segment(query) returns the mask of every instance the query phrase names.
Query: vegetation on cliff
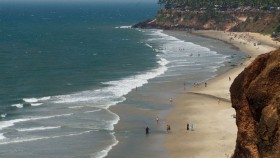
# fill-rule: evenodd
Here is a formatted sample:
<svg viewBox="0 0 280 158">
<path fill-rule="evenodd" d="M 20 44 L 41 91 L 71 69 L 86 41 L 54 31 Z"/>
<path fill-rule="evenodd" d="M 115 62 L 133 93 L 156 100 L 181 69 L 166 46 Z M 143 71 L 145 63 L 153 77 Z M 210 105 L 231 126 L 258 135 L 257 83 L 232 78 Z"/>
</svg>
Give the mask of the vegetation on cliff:
<svg viewBox="0 0 280 158">
<path fill-rule="evenodd" d="M 147 28 L 175 29 L 179 29 L 183 30 L 188 29 L 207 29 L 216 30 L 256 32 L 266 34 L 270 34 L 277 39 L 280 40 L 280 0 L 159 0 L 159 4 L 163 7 L 158 11 L 156 18 L 152 20 L 146 21 L 135 25 L 134 27 Z"/>
<path fill-rule="evenodd" d="M 167 8 L 173 7 L 176 8 L 186 8 L 198 9 L 203 7 L 207 8 L 212 9 L 216 7 L 221 6 L 225 8 L 230 8 L 247 7 L 251 7 L 266 10 L 272 9 L 272 6 L 274 10 L 275 9 L 280 6 L 280 1 L 278 0 L 160 0 L 157 2 L 161 5 L 163 5 Z"/>
</svg>

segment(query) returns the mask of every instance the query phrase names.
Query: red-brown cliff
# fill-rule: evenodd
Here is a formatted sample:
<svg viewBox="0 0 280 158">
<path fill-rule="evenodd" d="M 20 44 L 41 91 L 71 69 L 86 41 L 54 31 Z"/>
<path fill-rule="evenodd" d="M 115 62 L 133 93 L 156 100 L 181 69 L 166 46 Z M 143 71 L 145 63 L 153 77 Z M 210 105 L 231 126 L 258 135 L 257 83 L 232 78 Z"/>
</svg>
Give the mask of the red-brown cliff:
<svg viewBox="0 0 280 158">
<path fill-rule="evenodd" d="M 280 49 L 266 54 L 261 55 L 255 59 L 255 61 L 242 72 L 234 81 L 230 89 L 232 104 L 236 111 L 236 123 L 238 127 L 238 131 L 235 151 L 232 158 L 280 158 Z"/>
</svg>

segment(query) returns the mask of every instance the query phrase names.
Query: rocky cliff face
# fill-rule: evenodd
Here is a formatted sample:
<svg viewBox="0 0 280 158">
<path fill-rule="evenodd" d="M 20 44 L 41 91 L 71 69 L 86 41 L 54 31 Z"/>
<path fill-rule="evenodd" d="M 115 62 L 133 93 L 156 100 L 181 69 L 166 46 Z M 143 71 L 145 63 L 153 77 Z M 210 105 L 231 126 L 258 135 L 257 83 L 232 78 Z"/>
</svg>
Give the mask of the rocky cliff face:
<svg viewBox="0 0 280 158">
<path fill-rule="evenodd" d="M 234 158 L 280 158 L 280 49 L 260 56 L 236 78 L 230 89 L 233 109 L 234 107 L 236 111 L 236 123 L 238 127 L 238 131 L 235 151 L 233 157 Z"/>
<path fill-rule="evenodd" d="M 257 32 L 261 33 L 270 34 L 273 32 L 278 32 L 276 28 L 280 27 L 280 12 L 268 12 L 254 11 L 246 12 L 240 11 L 216 12 L 194 11 L 188 11 L 184 10 L 184 11 L 176 9 L 163 9 L 159 10 L 154 20 L 148 20 L 137 24 L 132 27 L 139 28 L 156 28 L 170 30 L 168 29 L 173 29 L 186 30 L 191 29 L 214 30 L 231 31 L 240 32 L 238 31 L 247 32 Z M 279 40 L 279 36 L 276 36 L 276 39 Z M 280 34 L 280 32 L 276 34 Z"/>
</svg>

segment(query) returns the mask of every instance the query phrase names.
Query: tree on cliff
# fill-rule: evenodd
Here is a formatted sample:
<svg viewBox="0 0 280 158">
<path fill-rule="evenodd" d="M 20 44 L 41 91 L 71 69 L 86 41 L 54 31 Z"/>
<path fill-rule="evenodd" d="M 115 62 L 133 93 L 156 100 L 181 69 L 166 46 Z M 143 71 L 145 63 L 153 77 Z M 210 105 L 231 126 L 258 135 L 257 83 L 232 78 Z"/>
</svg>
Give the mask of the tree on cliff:
<svg viewBox="0 0 280 158">
<path fill-rule="evenodd" d="M 159 0 L 159 3 L 162 5 L 170 4 L 173 6 L 184 7 L 188 6 L 193 8 L 196 9 L 204 7 L 213 7 L 216 5 L 217 5 L 229 8 L 234 8 L 248 6 L 256 8 L 267 7 L 265 8 L 272 7 L 279 7 L 280 5 L 280 1 L 278 0 Z"/>
</svg>

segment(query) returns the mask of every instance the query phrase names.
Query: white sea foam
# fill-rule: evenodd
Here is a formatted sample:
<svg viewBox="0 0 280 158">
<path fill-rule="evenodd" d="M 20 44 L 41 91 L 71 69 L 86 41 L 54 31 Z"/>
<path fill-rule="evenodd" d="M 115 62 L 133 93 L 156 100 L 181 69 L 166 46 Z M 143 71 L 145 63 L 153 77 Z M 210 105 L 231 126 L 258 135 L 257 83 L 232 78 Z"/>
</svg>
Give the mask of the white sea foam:
<svg viewBox="0 0 280 158">
<path fill-rule="evenodd" d="M 167 59 L 162 58 L 158 61 L 158 65 L 159 64 L 163 66 L 167 65 L 169 62 L 170 61 L 165 60 Z"/>
<path fill-rule="evenodd" d="M 119 100 L 120 101 L 124 101 L 120 99 L 122 98 L 116 98 L 113 96 L 112 96 L 110 91 L 103 89 L 102 90 L 98 89 L 99 90 L 85 91 L 84 91 L 77 93 L 66 95 L 62 95 L 54 97 L 54 103 L 79 103 L 77 102 L 84 103 L 82 102 L 89 103 L 87 102 L 92 103 L 98 104 L 101 107 L 109 107 L 114 101 L 114 100 L 118 99 L 117 104 Z M 85 107 L 83 106 L 75 106 L 71 108 L 80 108 Z M 103 103 L 102 104 L 102 105 L 99 104 Z M 93 107 L 95 106 L 90 106 Z M 98 107 L 97 105 L 96 107 Z M 70 108 L 72 107 L 68 107 Z"/>
<path fill-rule="evenodd" d="M 38 99 L 36 98 L 24 98 L 23 101 L 27 103 L 33 103 L 38 102 Z"/>
<path fill-rule="evenodd" d="M 14 104 L 10 106 L 13 106 L 11 107 L 23 108 L 23 104 Z"/>
<path fill-rule="evenodd" d="M 42 127 L 26 128 L 17 129 L 17 131 L 22 132 L 27 132 L 36 131 L 49 130 L 54 129 L 61 128 L 61 126 L 55 126 L 51 127 L 50 125 L 50 127 L 46 127 L 42 126 Z"/>
<path fill-rule="evenodd" d="M 47 97 L 38 98 L 39 101 L 45 101 L 51 99 L 51 97 L 49 96 L 45 96 Z"/>
<path fill-rule="evenodd" d="M 153 49 L 155 52 L 160 53 L 161 53 L 162 50 L 158 49 Z"/>
<path fill-rule="evenodd" d="M 128 29 L 132 27 L 133 26 L 116 26 L 118 27 L 114 27 L 117 28 L 124 29 Z"/>
<path fill-rule="evenodd" d="M 71 114 L 67 114 L 55 115 L 49 116 L 35 117 L 25 118 L 17 119 L 6 121 L 1 121 L 0 124 L 0 130 L 1 130 L 8 127 L 14 126 L 14 124 L 22 122 L 32 121 L 35 120 L 48 119 L 58 117 L 63 117 L 73 115 L 73 113 L 69 113 Z"/>
<path fill-rule="evenodd" d="M 150 48 L 154 48 L 149 44 L 145 43 L 146 46 Z"/>
<path fill-rule="evenodd" d="M 72 109 L 78 109 L 83 108 L 88 106 L 72 106 L 67 108 Z"/>
<path fill-rule="evenodd" d="M 4 133 L 0 133 L 0 140 L 6 139 L 6 136 L 5 138 Z"/>
<path fill-rule="evenodd" d="M 221 66 L 210 66 L 206 68 L 211 69 L 208 71 L 214 72 L 218 71 L 216 70 Z"/>
<path fill-rule="evenodd" d="M 101 89 L 89 91 L 85 91 L 77 93 L 67 95 L 63 95 L 52 97 L 54 103 L 82 103 L 82 102 L 94 104 L 98 106 L 107 108 L 120 102 L 123 102 L 126 98 L 123 96 L 127 94 L 136 87 L 140 87 L 149 82 L 147 81 L 151 79 L 152 79 L 164 73 L 167 69 L 166 64 L 168 64 L 168 61 L 163 58 L 159 58 L 158 64 L 159 64 L 158 68 L 153 69 L 149 71 L 134 76 L 130 76 L 119 80 L 106 82 L 102 83 L 108 87 L 106 87 Z"/>
<path fill-rule="evenodd" d="M 112 114 L 113 116 L 114 114 L 114 119 L 112 120 L 111 121 L 107 128 L 107 130 L 113 131 L 114 129 L 114 125 L 116 125 L 120 119 L 120 117 L 116 114 L 108 110 L 108 112 Z"/>
<path fill-rule="evenodd" d="M 159 62 L 158 60 L 159 67 L 143 73 L 133 76 L 127 77 L 119 80 L 106 82 L 102 83 L 109 86 L 106 87 L 101 89 L 90 91 L 85 91 L 73 94 L 65 95 L 64 95 L 53 97 L 55 103 L 67 103 L 88 102 L 93 103 L 99 105 L 97 106 L 109 107 L 125 100 L 123 96 L 127 94 L 133 89 L 136 87 L 140 87 L 149 82 L 147 81 L 161 75 L 165 73 L 163 72 L 167 71 L 167 69 L 166 65 L 168 64 L 168 61 L 162 57 L 159 57 Z M 146 44 L 147 46 L 152 47 L 151 45 Z M 168 37 L 169 36 L 163 35 L 164 36 Z"/>
<path fill-rule="evenodd" d="M 26 138 L 22 138 L 6 139 L 5 139 L 1 141 L 0 139 L 0 145 L 10 144 L 19 143 L 34 141 L 47 139 L 51 139 L 65 137 L 76 136 L 81 135 L 92 132 L 90 131 L 86 131 L 84 132 L 76 133 L 65 135 L 54 136 L 48 137 L 42 137 Z"/>
<path fill-rule="evenodd" d="M 119 143 L 119 142 L 114 135 L 114 132 L 112 133 L 111 134 L 113 138 L 113 144 L 112 144 L 101 151 L 94 153 L 91 154 L 91 158 L 103 158 L 107 156 L 110 150 L 113 150 L 111 149 Z"/>
<path fill-rule="evenodd" d="M 97 109 L 99 110 L 86 111 L 83 113 L 89 113 L 98 112 L 102 110 L 103 109 Z"/>
<path fill-rule="evenodd" d="M 136 29 L 137 31 L 142 32 L 147 32 L 142 29 Z"/>
<path fill-rule="evenodd" d="M 156 30 L 149 33 L 149 35 L 150 35 L 160 43 L 162 43 L 161 48 L 163 49 L 157 49 L 157 52 L 161 52 L 164 54 L 157 54 L 157 55 L 160 59 L 164 59 L 171 64 L 167 64 L 168 72 L 172 72 L 180 71 L 175 69 L 177 69 L 181 67 L 191 67 L 191 70 L 201 70 L 201 67 L 206 67 L 210 69 L 212 69 L 208 71 L 213 72 L 217 71 L 217 68 L 221 66 L 221 63 L 225 62 L 225 56 L 217 53 L 218 52 L 212 51 L 206 47 L 201 46 L 190 42 L 186 42 L 175 37 L 170 36 L 164 33 L 160 30 Z M 217 60 L 214 58 L 223 58 L 217 62 L 221 62 L 216 66 L 209 66 L 210 62 L 214 62 Z M 154 40 L 150 40 L 151 43 Z M 209 59 L 206 57 L 210 57 Z M 158 62 L 162 62 L 162 60 Z"/>
<path fill-rule="evenodd" d="M 154 50 L 160 53 L 157 53 L 158 61 L 158 67 L 153 69 L 134 76 L 130 76 L 114 81 L 104 82 L 103 84 L 108 86 L 102 89 L 85 91 L 72 94 L 63 95 L 51 97 L 35 98 L 27 98 L 23 100 L 26 102 L 31 104 L 40 104 L 40 103 L 48 100 L 51 102 L 61 104 L 59 103 L 66 104 L 71 103 L 71 105 L 67 105 L 69 111 L 71 109 L 76 109 L 85 108 L 86 110 L 90 107 L 97 107 L 102 109 L 87 111 L 84 111 L 84 113 L 91 113 L 100 111 L 104 109 L 114 116 L 111 120 L 104 120 L 102 126 L 105 125 L 101 129 L 112 131 L 114 130 L 114 125 L 118 123 L 119 119 L 119 116 L 112 112 L 106 109 L 109 107 L 125 100 L 127 98 L 123 97 L 136 87 L 140 87 L 149 82 L 149 80 L 158 77 L 162 76 L 168 69 L 173 69 L 169 66 L 174 63 L 174 67 L 186 64 L 190 61 L 184 60 L 183 61 L 183 57 L 189 57 L 190 54 L 183 52 L 178 51 L 178 46 L 184 45 L 184 49 L 188 49 L 185 47 L 190 47 L 192 51 L 196 52 L 199 51 L 206 51 L 210 54 L 216 52 L 213 52 L 208 49 L 200 48 L 200 46 L 187 42 L 178 39 L 164 34 L 160 31 L 155 31 L 158 36 L 160 36 L 159 40 L 163 40 L 162 44 L 157 47 L 163 47 L 159 49 Z M 58 115 L 45 117 L 21 119 L 0 122 L 0 130 L 7 127 L 12 126 L 17 123 L 31 120 L 42 119 L 46 119 L 54 117 L 61 117 Z M 113 139 L 113 143 L 101 151 L 92 154 L 91 157 L 98 158 L 102 158 L 107 156 L 109 151 L 119 143 L 112 132 Z M 44 137 L 16 139 L 12 139 L 8 141 L 0 141 L 0 144 L 20 143 L 21 142 L 32 141 L 46 139 L 64 137 L 62 136 L 54 136 L 52 137 Z M 29 128 L 17 129 L 21 132 L 26 132 L 55 129 L 55 127 L 38 127 L 34 128 Z M 149 48 L 153 46 L 156 48 L 153 43 L 146 43 Z M 63 136 L 72 136 L 77 135 L 82 133 L 75 134 L 65 135 Z M 181 60 L 181 62 L 173 62 L 176 60 Z M 71 114 L 64 114 L 67 115 L 73 115 Z M 92 115 L 90 114 L 83 114 L 86 115 Z M 156 40 L 150 40 L 153 41 L 158 41 Z M 195 63 L 196 62 L 192 61 L 191 62 Z M 100 129 L 98 126 L 98 130 Z"/>
<path fill-rule="evenodd" d="M 133 89 L 136 87 L 140 87 L 148 83 L 148 80 L 152 79 L 164 73 L 167 69 L 168 68 L 164 65 L 168 63 L 167 62 L 165 59 L 161 59 L 159 62 L 159 63 L 161 66 L 159 68 L 149 71 L 145 73 L 141 74 L 131 77 L 126 78 L 116 81 L 110 81 L 103 84 L 110 85 L 110 86 L 104 89 L 110 90 L 114 95 L 118 97 L 123 96 L 127 94 Z"/>
<path fill-rule="evenodd" d="M 45 97 L 37 98 L 24 98 L 23 101 L 27 103 L 35 103 L 41 101 L 46 101 L 51 99 L 51 97 L 49 96 Z"/>
<path fill-rule="evenodd" d="M 185 67 L 194 66 L 190 64 L 175 64 L 177 65 L 167 66 L 170 68 L 176 68 L 181 67 Z"/>
<path fill-rule="evenodd" d="M 31 106 L 39 106 L 43 104 L 44 103 L 31 103 Z"/>
<path fill-rule="evenodd" d="M 4 113 L 0 115 L 2 117 L 0 118 L 5 118 L 7 115 L 8 114 Z"/>
</svg>

